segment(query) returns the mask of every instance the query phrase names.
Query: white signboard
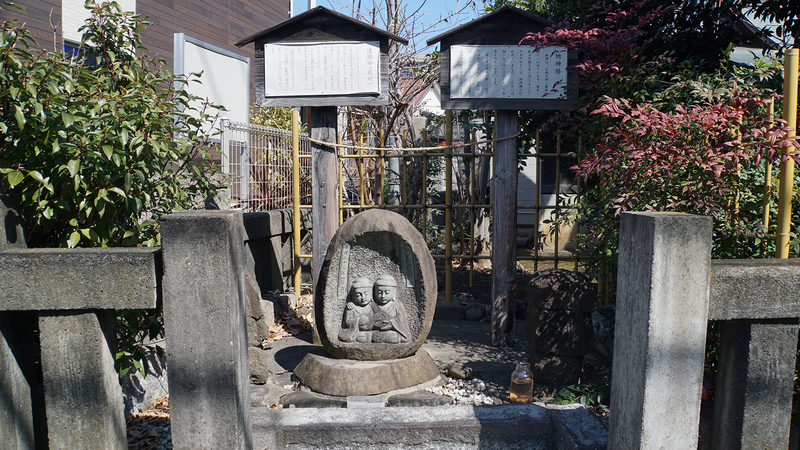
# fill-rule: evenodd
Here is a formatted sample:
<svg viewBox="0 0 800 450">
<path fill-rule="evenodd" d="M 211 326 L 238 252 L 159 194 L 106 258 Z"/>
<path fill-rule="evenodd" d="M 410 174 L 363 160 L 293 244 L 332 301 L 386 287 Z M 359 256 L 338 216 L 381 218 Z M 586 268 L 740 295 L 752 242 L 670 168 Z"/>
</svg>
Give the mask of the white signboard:
<svg viewBox="0 0 800 450">
<path fill-rule="evenodd" d="M 327 42 L 276 44 L 265 44 L 265 96 L 328 96 L 358 94 L 380 94 L 380 45 L 378 41 L 367 41 L 363 42 Z"/>
<path fill-rule="evenodd" d="M 505 45 L 455 45 L 451 47 L 450 70 L 450 98 L 472 98 L 476 99 L 489 98 L 518 99 L 567 99 L 567 50 L 563 47 L 546 47 L 534 52 L 529 46 Z"/>
</svg>

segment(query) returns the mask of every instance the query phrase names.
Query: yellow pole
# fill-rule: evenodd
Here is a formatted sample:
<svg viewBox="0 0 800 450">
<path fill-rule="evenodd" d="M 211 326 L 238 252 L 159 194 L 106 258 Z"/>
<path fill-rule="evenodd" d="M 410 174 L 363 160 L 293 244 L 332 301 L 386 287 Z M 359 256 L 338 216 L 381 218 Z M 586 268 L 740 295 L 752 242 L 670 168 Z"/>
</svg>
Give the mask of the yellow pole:
<svg viewBox="0 0 800 450">
<path fill-rule="evenodd" d="M 359 201 L 360 210 L 363 210 L 365 203 L 365 190 L 366 188 L 364 168 L 363 147 L 363 133 L 359 139 L 359 148 L 358 153 L 359 157 L 358 161 L 360 186 Z"/>
<path fill-rule="evenodd" d="M 344 188 L 343 177 L 343 159 L 341 156 L 343 152 L 342 147 L 338 147 L 337 150 L 338 170 L 339 194 L 339 225 L 342 225 L 344 220 L 343 210 L 344 198 L 346 191 Z M 343 140 L 343 136 L 340 134 L 338 137 L 338 144 L 342 146 Z"/>
<path fill-rule="evenodd" d="M 402 177 L 401 196 L 401 200 L 403 208 L 403 214 L 405 215 L 406 211 L 405 207 L 408 201 L 407 196 L 406 188 L 407 184 L 407 174 L 406 153 L 404 152 L 401 160 L 402 166 Z M 407 130 L 403 130 L 402 145 L 403 149 L 407 148 Z"/>
<path fill-rule="evenodd" d="M 445 302 L 452 302 L 452 235 L 453 223 L 452 206 L 453 202 L 452 183 L 453 125 L 453 115 L 452 110 L 447 110 L 445 117 L 446 158 L 445 177 L 445 246 L 444 250 L 445 254 Z"/>
<path fill-rule="evenodd" d="M 300 179 L 299 146 L 299 111 L 292 109 L 292 142 L 293 180 L 292 184 L 293 194 L 293 237 L 294 265 L 293 269 L 294 283 L 294 292 L 299 295 L 301 288 L 301 273 L 300 256 L 301 252 L 300 221 Z"/>
<path fill-rule="evenodd" d="M 766 230 L 769 228 L 771 201 L 772 179 L 772 165 L 765 157 L 765 178 L 763 200 L 763 205 L 762 222 Z M 768 107 L 768 112 L 770 120 L 773 120 L 774 114 L 774 104 L 775 100 L 773 99 Z"/>
<path fill-rule="evenodd" d="M 791 222 L 791 205 L 793 193 L 794 163 L 793 159 L 787 159 L 781 166 L 779 188 L 778 229 L 776 237 L 776 258 L 788 259 Z M 794 48 L 786 52 L 784 63 L 784 92 L 783 115 L 788 127 L 792 129 L 796 128 L 797 120 L 798 82 L 798 61 L 800 57 L 800 49 Z M 796 131 L 788 131 L 788 137 L 794 136 Z M 788 147 L 782 153 L 788 152 Z"/>
<path fill-rule="evenodd" d="M 380 129 L 379 138 L 379 146 L 381 149 L 379 152 L 380 170 L 379 172 L 380 176 L 380 185 L 379 189 L 380 195 L 379 197 L 380 201 L 380 208 L 383 209 L 385 205 L 385 151 L 383 149 L 385 146 L 384 135 L 384 131 Z"/>
<path fill-rule="evenodd" d="M 421 198 L 422 208 L 421 227 L 424 240 L 427 244 L 427 168 L 428 160 L 427 151 L 423 151 L 422 160 L 422 188 L 421 186 L 422 193 Z M 427 120 L 426 118 L 425 128 L 422 133 L 423 137 L 423 147 L 427 147 L 429 146 L 427 130 Z"/>
</svg>

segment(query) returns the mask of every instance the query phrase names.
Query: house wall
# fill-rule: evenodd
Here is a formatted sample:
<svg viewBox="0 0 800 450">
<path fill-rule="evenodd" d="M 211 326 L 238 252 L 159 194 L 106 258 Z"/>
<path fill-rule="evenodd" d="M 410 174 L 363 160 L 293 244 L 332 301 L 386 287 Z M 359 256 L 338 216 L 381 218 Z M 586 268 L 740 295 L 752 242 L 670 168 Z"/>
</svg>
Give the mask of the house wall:
<svg viewBox="0 0 800 450">
<path fill-rule="evenodd" d="M 173 50 L 175 33 L 181 33 L 240 55 L 251 58 L 251 105 L 254 98 L 255 65 L 252 61 L 253 49 L 252 44 L 239 48 L 232 44 L 238 40 L 275 25 L 289 17 L 290 7 L 289 0 L 136 0 L 136 13 L 147 18 L 154 24 L 143 31 L 143 43 L 150 53 L 164 59 L 170 70 L 174 69 Z M 26 15 L 7 7 L 0 11 L 0 20 L 17 18 L 24 23 L 42 48 L 53 51 L 53 31 L 50 21 L 57 25 L 56 39 L 59 50 L 63 44 L 62 0 L 19 0 L 14 3 L 25 9 Z M 68 9 L 74 1 L 64 0 Z"/>
</svg>

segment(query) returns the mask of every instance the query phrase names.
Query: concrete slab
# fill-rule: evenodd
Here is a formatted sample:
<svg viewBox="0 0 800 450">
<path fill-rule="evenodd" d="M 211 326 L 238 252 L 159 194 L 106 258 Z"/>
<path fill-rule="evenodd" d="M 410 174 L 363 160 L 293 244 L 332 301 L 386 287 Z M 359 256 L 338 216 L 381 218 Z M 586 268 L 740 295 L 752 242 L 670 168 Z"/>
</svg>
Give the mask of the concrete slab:
<svg viewBox="0 0 800 450">
<path fill-rule="evenodd" d="M 77 310 L 100 309 L 143 309 L 154 308 L 160 296 L 161 260 L 161 250 L 154 248 L 88 248 L 84 249 L 13 249 L 0 252 L 0 265 L 3 269 L 0 278 L 0 310 Z"/>
<path fill-rule="evenodd" d="M 488 449 L 519 450 L 552 449 L 554 440 L 554 427 L 546 408 L 537 404 L 505 405 L 493 407 L 470 407 L 464 406 L 404 408 L 350 409 L 288 409 L 277 411 L 260 408 L 253 410 L 254 449 L 366 449 L 385 450 L 401 448 L 410 449 Z M 274 429 L 274 441 L 270 444 L 268 437 L 270 428 Z"/>
<path fill-rule="evenodd" d="M 776 260 L 761 259 L 757 260 L 716 260 L 711 262 L 711 281 L 708 320 L 756 319 L 767 318 L 771 319 L 800 317 L 800 279 L 800 260 Z"/>
<path fill-rule="evenodd" d="M 253 408 L 253 421 L 254 449 L 308 449 L 398 449 L 431 450 L 444 448 L 457 450 L 478 449 L 528 450 L 533 449 L 605 449 L 607 444 L 607 429 L 601 421 L 582 405 L 556 407 L 539 404 L 508 404 L 508 405 L 474 407 L 468 406 L 356 409 L 287 409 L 276 411 L 265 408 Z"/>
</svg>

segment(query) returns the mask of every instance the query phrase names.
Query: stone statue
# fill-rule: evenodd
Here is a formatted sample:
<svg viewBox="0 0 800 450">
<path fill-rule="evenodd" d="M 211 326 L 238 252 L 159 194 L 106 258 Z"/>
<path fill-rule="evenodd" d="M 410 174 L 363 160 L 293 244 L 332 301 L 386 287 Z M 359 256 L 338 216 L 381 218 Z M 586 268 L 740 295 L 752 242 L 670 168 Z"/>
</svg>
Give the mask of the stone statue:
<svg viewBox="0 0 800 450">
<path fill-rule="evenodd" d="M 395 299 L 398 291 L 396 279 L 389 275 L 381 275 L 376 281 L 374 287 L 374 302 L 371 307 L 374 311 L 372 341 L 374 343 L 407 343 L 411 337 L 411 333 L 407 316 L 403 304 Z"/>
<path fill-rule="evenodd" d="M 346 305 L 342 320 L 342 326 L 338 336 L 340 341 L 345 342 L 359 342 L 363 343 L 370 342 L 372 337 L 373 318 L 372 297 L 372 285 L 370 281 L 367 277 L 359 277 L 353 281 L 349 295 L 349 300 Z"/>
</svg>

